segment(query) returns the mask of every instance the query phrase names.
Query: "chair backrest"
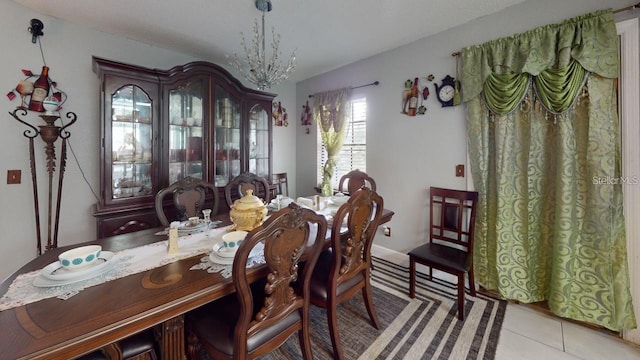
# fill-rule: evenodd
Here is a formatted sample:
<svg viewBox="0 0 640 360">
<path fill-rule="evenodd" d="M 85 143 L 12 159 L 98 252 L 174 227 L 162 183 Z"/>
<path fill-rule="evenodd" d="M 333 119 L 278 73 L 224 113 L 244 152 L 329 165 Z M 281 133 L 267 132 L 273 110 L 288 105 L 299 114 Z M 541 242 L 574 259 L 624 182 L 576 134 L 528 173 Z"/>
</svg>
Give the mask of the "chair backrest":
<svg viewBox="0 0 640 360">
<path fill-rule="evenodd" d="M 213 197 L 213 202 L 209 208 L 212 210 L 212 215 L 217 213 L 218 209 L 218 192 L 216 187 L 212 184 L 199 179 L 188 176 L 175 182 L 169 186 L 160 190 L 156 195 L 155 200 L 155 209 L 159 220 L 164 226 L 168 226 L 170 222 L 165 213 L 163 205 L 163 201 L 166 195 L 173 194 L 173 203 L 176 210 L 177 220 L 186 220 L 190 217 L 196 216 L 200 217 L 202 210 L 206 208 L 207 189 Z"/>
<path fill-rule="evenodd" d="M 273 178 L 272 181 L 275 186 L 276 184 L 276 195 L 290 196 L 289 195 L 288 190 L 288 186 L 287 173 L 275 173 L 277 174 L 273 174 Z"/>
<path fill-rule="evenodd" d="M 269 203 L 271 199 L 270 187 L 268 181 L 264 178 L 250 172 L 246 172 L 237 176 L 228 183 L 225 187 L 225 198 L 228 206 L 230 207 L 234 202 L 236 200 L 246 195 L 246 190 L 252 189 L 254 195 L 262 198 L 267 203 Z"/>
<path fill-rule="evenodd" d="M 347 191 L 350 195 L 357 191 L 361 186 L 366 186 L 376 192 L 376 184 L 373 178 L 372 178 L 365 173 L 357 169 L 353 170 L 342 176 L 339 182 L 338 191 L 343 192 Z M 346 181 L 346 187 L 344 186 Z"/>
<path fill-rule="evenodd" d="M 303 328 L 309 330 L 309 285 L 310 277 L 324 244 L 327 228 L 327 223 L 325 217 L 294 203 L 274 214 L 260 226 L 249 233 L 238 249 L 232 266 L 232 276 L 240 308 L 239 316 L 234 331 L 235 347 L 234 354 L 247 354 L 247 344 L 254 335 L 259 338 L 269 333 L 264 329 L 272 328 L 273 335 L 272 344 L 267 340 L 268 351 L 261 350 L 260 353 L 265 353 L 276 348 L 286 341 L 289 335 Z M 247 261 L 252 250 L 259 243 L 264 243 L 264 256 L 268 270 L 264 292 L 266 298 L 258 298 L 253 294 L 247 274 Z M 305 260 L 305 266 L 298 273 L 298 263 Z M 297 321 L 281 321 L 293 318 Z"/>
<path fill-rule="evenodd" d="M 337 286 L 364 271 L 369 271 L 371 262 L 371 248 L 375 234 L 379 225 L 384 206 L 383 198 L 370 188 L 363 187 L 351 194 L 348 201 L 339 208 L 333 220 L 331 235 L 331 244 L 333 252 L 333 260 L 330 277 L 331 284 Z"/>
<path fill-rule="evenodd" d="M 473 249 L 473 241 L 478 193 L 474 191 L 467 191 L 430 187 L 430 241 L 443 244 L 455 244 L 457 247 L 470 252 L 469 249 Z"/>
</svg>

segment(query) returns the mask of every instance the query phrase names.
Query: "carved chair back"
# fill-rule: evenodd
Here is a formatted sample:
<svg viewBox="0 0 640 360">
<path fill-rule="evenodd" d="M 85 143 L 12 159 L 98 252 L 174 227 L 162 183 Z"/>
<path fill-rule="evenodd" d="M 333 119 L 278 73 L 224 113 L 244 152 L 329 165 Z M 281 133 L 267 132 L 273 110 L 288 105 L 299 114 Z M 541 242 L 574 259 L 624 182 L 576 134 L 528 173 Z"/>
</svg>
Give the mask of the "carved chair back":
<svg viewBox="0 0 640 360">
<path fill-rule="evenodd" d="M 245 172 L 232 179 L 225 187 L 225 198 L 228 206 L 230 207 L 234 202 L 236 200 L 246 195 L 247 189 L 252 189 L 254 195 L 262 198 L 267 203 L 269 203 L 271 199 L 270 187 L 268 181 L 264 178 L 250 172 Z"/>
<path fill-rule="evenodd" d="M 326 218 L 309 209 L 302 208 L 293 203 L 272 215 L 264 224 L 250 232 L 240 246 L 235 257 L 232 269 L 233 273 L 233 280 L 240 308 L 240 315 L 234 330 L 235 346 L 234 354 L 244 354 L 247 350 L 247 344 L 253 336 L 260 337 L 260 333 L 265 333 L 270 328 L 277 329 L 275 336 L 265 344 L 267 350 L 259 350 L 261 354 L 269 352 L 281 345 L 289 336 L 297 331 L 301 331 L 300 342 L 304 353 L 308 353 L 307 359 L 311 359 L 309 312 L 309 282 L 311 274 L 323 246 L 327 229 Z M 247 262 L 252 249 L 259 243 L 264 243 L 264 255 L 268 271 L 264 291 L 260 291 L 258 296 L 253 292 L 247 274 Z M 304 268 L 298 273 L 298 264 L 302 261 L 306 262 Z M 292 317 L 299 319 L 294 324 L 284 320 Z M 289 323 L 285 328 L 283 323 Z M 262 307 L 255 306 L 262 303 Z"/>
<path fill-rule="evenodd" d="M 336 287 L 354 277 L 359 273 L 369 273 L 371 261 L 371 248 L 381 217 L 384 205 L 383 198 L 370 188 L 363 187 L 351 194 L 348 201 L 340 207 L 335 216 L 332 224 L 331 243 L 333 254 L 333 262 L 330 275 L 330 282 L 332 287 Z M 347 231 L 344 233 L 345 224 Z"/>
<path fill-rule="evenodd" d="M 372 178 L 364 172 L 357 169 L 353 170 L 342 176 L 339 182 L 338 191 L 343 192 L 347 191 L 350 195 L 354 193 L 363 186 L 367 186 L 374 191 L 376 191 L 376 184 L 373 178 Z"/>
<path fill-rule="evenodd" d="M 158 192 L 155 198 L 155 207 L 156 213 L 160 221 L 164 226 L 168 226 L 170 222 L 167 217 L 163 204 L 165 196 L 173 194 L 173 204 L 175 208 L 177 220 L 187 220 L 189 217 L 200 216 L 202 210 L 206 208 L 206 202 L 207 192 L 213 198 L 211 206 L 212 214 L 216 214 L 218 210 L 218 192 L 216 187 L 212 184 L 199 179 L 188 176 L 179 180 Z"/>
</svg>

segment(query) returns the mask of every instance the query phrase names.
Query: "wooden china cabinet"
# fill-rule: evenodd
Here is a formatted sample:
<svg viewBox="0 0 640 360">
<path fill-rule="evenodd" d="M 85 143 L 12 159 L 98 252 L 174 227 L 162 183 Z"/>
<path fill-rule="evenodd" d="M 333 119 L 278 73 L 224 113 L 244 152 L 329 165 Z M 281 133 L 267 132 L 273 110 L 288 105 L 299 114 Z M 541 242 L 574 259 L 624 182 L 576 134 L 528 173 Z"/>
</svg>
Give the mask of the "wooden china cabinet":
<svg viewBox="0 0 640 360">
<path fill-rule="evenodd" d="M 100 77 L 101 127 L 101 170 L 100 185 L 101 202 L 95 205 L 94 214 L 97 220 L 97 234 L 99 238 L 160 226 L 154 208 L 154 197 L 159 190 L 186 176 L 200 178 L 215 184 L 219 189 L 220 199 L 224 198 L 224 186 L 234 177 L 247 170 L 270 179 L 272 166 L 271 117 L 272 102 L 275 95 L 246 88 L 223 68 L 208 62 L 193 62 L 167 70 L 150 69 L 94 57 L 93 70 Z M 223 199 L 219 207 L 222 211 L 226 206 Z"/>
</svg>

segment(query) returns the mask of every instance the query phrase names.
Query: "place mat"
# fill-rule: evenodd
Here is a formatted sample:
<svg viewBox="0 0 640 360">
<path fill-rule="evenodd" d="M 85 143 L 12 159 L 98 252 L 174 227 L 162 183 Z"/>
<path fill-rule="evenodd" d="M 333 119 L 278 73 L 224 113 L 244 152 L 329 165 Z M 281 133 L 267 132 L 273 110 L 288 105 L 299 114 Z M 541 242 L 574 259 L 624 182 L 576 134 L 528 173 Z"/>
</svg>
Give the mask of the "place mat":
<svg viewBox="0 0 640 360">
<path fill-rule="evenodd" d="M 232 275 L 232 264 L 224 264 L 212 261 L 211 257 L 212 256 L 208 255 L 201 258 L 200 263 L 195 265 L 190 268 L 190 270 L 205 270 L 210 273 L 218 273 L 225 278 L 230 278 Z M 258 255 L 248 258 L 247 264 L 247 268 L 249 268 L 266 263 L 263 253 L 258 254 Z"/>
<path fill-rule="evenodd" d="M 220 273 L 225 278 L 230 278 L 232 275 L 232 258 L 226 261 L 217 261 L 215 254 L 209 254 L 209 255 L 202 257 L 200 263 L 197 264 L 191 267 L 190 270 L 205 270 L 210 273 Z M 264 244 L 258 243 L 251 252 L 247 262 L 247 268 L 267 263 L 264 257 Z M 316 238 L 317 232 L 317 224 L 311 224 L 310 229 L 308 246 L 312 245 L 311 240 Z M 326 238 L 330 238 L 331 231 L 329 228 L 326 234 Z"/>
<path fill-rule="evenodd" d="M 104 283 L 113 280 L 152 269 L 183 259 L 210 252 L 214 243 L 221 241 L 223 234 L 227 232 L 225 227 L 179 237 L 179 252 L 171 254 L 167 253 L 167 240 L 117 252 L 110 260 L 115 264 L 106 271 L 88 279 L 65 285 L 43 287 L 34 285 L 34 280 L 41 275 L 39 270 L 19 275 L 11 284 L 8 291 L 0 299 L 0 311 L 5 310 L 35 302 L 45 299 L 55 297 L 65 300 L 75 295 L 86 288 Z"/>
</svg>

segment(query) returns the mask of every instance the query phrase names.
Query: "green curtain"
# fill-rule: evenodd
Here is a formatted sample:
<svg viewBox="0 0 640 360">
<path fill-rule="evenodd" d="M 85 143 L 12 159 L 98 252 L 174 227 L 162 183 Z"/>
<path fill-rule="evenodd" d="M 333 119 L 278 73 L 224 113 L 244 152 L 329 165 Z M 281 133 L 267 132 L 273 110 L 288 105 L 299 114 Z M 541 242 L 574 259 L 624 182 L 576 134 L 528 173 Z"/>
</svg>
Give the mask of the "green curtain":
<svg viewBox="0 0 640 360">
<path fill-rule="evenodd" d="M 603 326 L 612 330 L 631 329 L 636 327 L 629 286 L 623 207 L 619 129 L 614 81 L 618 74 L 617 34 L 611 10 L 603 10 L 532 30 L 528 32 L 463 49 L 461 79 L 463 99 L 466 105 L 469 153 L 474 185 L 480 196 L 476 225 L 474 265 L 476 279 L 485 288 L 498 291 L 502 297 L 526 303 L 547 301 L 551 311 L 560 316 Z"/>
<path fill-rule="evenodd" d="M 327 152 L 327 159 L 323 167 L 323 176 L 321 190 L 323 196 L 329 196 L 333 195 L 332 180 L 337 161 L 337 157 L 343 144 L 345 134 L 351 119 L 351 104 L 350 100 L 351 92 L 351 88 L 345 88 L 336 90 L 314 94 L 313 117 L 318 125 L 323 143 Z"/>
</svg>

